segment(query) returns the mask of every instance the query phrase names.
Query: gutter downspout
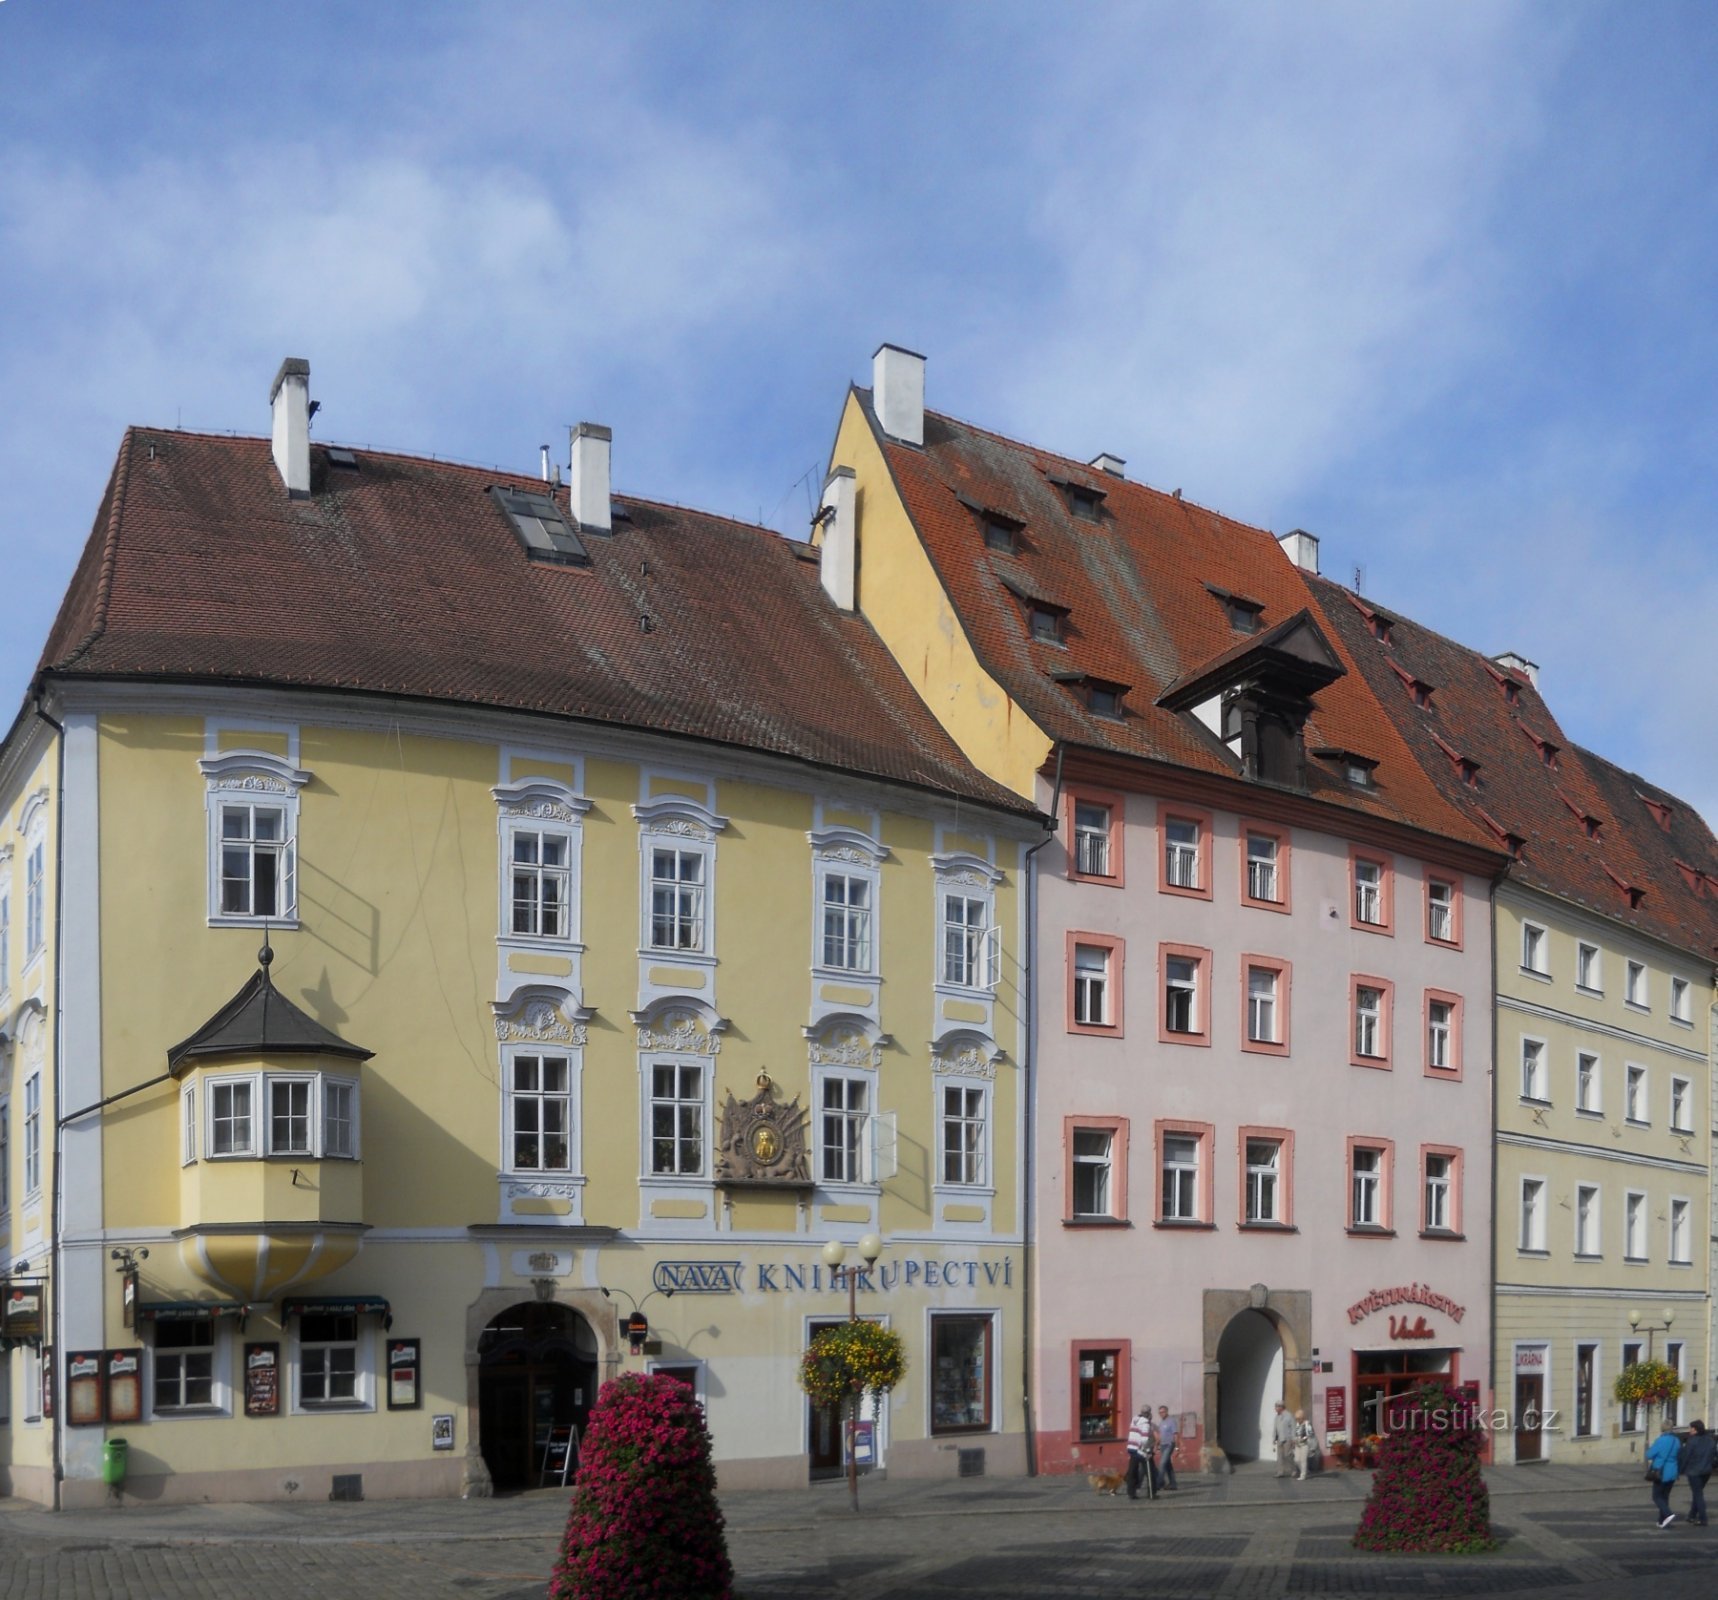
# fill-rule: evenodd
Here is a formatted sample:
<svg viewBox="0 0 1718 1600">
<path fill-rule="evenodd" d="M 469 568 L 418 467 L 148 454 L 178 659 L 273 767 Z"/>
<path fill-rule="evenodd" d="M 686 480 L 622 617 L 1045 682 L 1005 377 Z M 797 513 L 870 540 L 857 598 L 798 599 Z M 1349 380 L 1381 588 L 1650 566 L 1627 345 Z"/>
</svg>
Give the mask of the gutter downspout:
<svg viewBox="0 0 1718 1600">
<path fill-rule="evenodd" d="M 1037 1089 L 1035 1078 L 1035 990 L 1037 969 L 1036 856 L 1057 834 L 1065 746 L 1058 743 L 1049 817 L 1045 838 L 1026 852 L 1026 882 L 1027 951 L 1025 993 L 1026 1057 L 1024 1065 L 1024 1136 L 1022 1277 L 1023 1281 L 1022 1346 L 1023 1402 L 1028 1477 L 1037 1477 L 1038 1468 L 1033 1410 L 1033 1300 L 1035 1285 L 1032 1269 L 1034 1194 L 1034 1163 Z"/>
<path fill-rule="evenodd" d="M 1500 1079 L 1497 1071 L 1498 1029 L 1499 962 L 1497 936 L 1497 894 L 1504 880 L 1501 876 L 1494 884 L 1488 898 L 1493 968 L 1490 977 L 1491 1110 L 1490 1117 L 1491 1220 L 1489 1250 L 1489 1277 L 1491 1304 L 1491 1323 L 1488 1356 L 1488 1383 L 1494 1412 L 1498 1402 L 1497 1379 L 1500 1297 L 1497 1290 L 1499 1249 L 1498 1232 L 1501 1222 L 1499 1211 L 1499 1165 L 1497 1136 L 1500 1125 Z M 1513 1389 L 1508 1397 L 1512 1413 L 1515 1402 Z M 1496 1466 L 1496 1451 L 1492 1450 L 1492 1464 Z"/>
<path fill-rule="evenodd" d="M 33 711 L 56 735 L 57 763 L 55 837 L 56 849 L 54 927 L 54 1089 L 53 1178 L 50 1194 L 49 1243 L 49 1270 L 52 1313 L 49 1324 L 54 1339 L 47 1352 L 50 1362 L 63 1347 L 61 1279 L 62 1251 L 61 1227 L 63 1123 L 59 1115 L 64 1085 L 63 1035 L 64 935 L 64 830 L 66 738 L 65 728 L 43 709 L 39 693 Z M 54 1392 L 51 1444 L 53 1475 L 53 1510 L 62 1508 L 64 1400 L 50 1368 L 44 1379 Z"/>
</svg>

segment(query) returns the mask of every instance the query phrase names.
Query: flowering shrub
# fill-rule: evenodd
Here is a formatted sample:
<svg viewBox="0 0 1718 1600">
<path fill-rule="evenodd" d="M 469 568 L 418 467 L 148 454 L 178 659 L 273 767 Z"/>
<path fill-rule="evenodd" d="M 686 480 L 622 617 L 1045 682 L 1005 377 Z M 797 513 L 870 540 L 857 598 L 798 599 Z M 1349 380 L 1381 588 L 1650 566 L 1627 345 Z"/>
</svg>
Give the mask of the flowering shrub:
<svg viewBox="0 0 1718 1600">
<path fill-rule="evenodd" d="M 685 1384 L 664 1375 L 626 1374 L 605 1384 L 590 1416 L 562 1547 L 548 1594 L 555 1600 L 732 1600 L 732 1572 L 716 1497 L 709 1436 L 701 1407 Z"/>
<path fill-rule="evenodd" d="M 1381 1440 L 1373 1486 L 1352 1543 L 1357 1548 L 1376 1551 L 1466 1553 L 1494 1548 L 1489 1521 L 1489 1495 L 1480 1471 L 1481 1430 L 1472 1406 L 1459 1392 L 1442 1383 L 1428 1382 L 1412 1395 L 1395 1401 L 1394 1417 L 1401 1424 Z"/>
<path fill-rule="evenodd" d="M 820 1405 L 834 1405 L 853 1395 L 885 1393 L 900 1382 L 906 1371 L 905 1345 L 898 1334 L 880 1324 L 862 1320 L 830 1325 L 816 1334 L 801 1359 L 800 1384 L 812 1401 Z"/>
<path fill-rule="evenodd" d="M 1625 1367 L 1615 1380 L 1614 1395 L 1619 1402 L 1632 1404 L 1661 1405 L 1680 1396 L 1683 1390 L 1682 1380 L 1674 1367 L 1660 1361 L 1640 1361 Z"/>
</svg>

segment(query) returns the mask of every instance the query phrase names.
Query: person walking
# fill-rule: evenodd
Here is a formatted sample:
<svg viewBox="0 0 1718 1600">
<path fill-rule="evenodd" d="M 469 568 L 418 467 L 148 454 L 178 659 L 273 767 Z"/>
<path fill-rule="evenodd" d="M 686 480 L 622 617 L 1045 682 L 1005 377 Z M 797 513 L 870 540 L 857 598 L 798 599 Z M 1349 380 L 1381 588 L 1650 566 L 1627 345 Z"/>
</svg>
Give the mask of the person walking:
<svg viewBox="0 0 1718 1600">
<path fill-rule="evenodd" d="M 1676 1517 L 1669 1504 L 1669 1491 L 1677 1479 L 1680 1445 L 1671 1424 L 1666 1421 L 1660 1436 L 1649 1449 L 1645 1459 L 1652 1481 L 1652 1494 L 1658 1518 L 1657 1525 L 1660 1530 L 1669 1527 Z"/>
<path fill-rule="evenodd" d="M 1279 1479 L 1291 1476 L 1293 1459 L 1294 1420 L 1289 1414 L 1284 1403 L 1280 1401 L 1275 1404 L 1275 1414 L 1273 1424 L 1273 1438 L 1277 1465 L 1275 1475 Z"/>
<path fill-rule="evenodd" d="M 1315 1431 L 1304 1410 L 1296 1410 L 1294 1418 L 1293 1449 L 1296 1479 L 1303 1481 L 1308 1477 L 1311 1452 L 1316 1438 Z"/>
<path fill-rule="evenodd" d="M 1155 1490 L 1153 1478 L 1152 1450 L 1154 1429 L 1149 1404 L 1141 1403 L 1130 1423 L 1127 1442 L 1128 1461 L 1126 1487 L 1129 1500 L 1137 1500 L 1141 1481 L 1146 1485 L 1148 1498 L 1154 1498 Z"/>
<path fill-rule="evenodd" d="M 1688 1480 L 1691 1492 L 1691 1504 L 1688 1521 L 1695 1525 L 1708 1526 L 1705 1487 L 1718 1459 L 1718 1442 L 1699 1419 L 1690 1423 L 1689 1436 L 1681 1443 L 1678 1464 L 1680 1474 Z"/>
<path fill-rule="evenodd" d="M 1178 1488 L 1174 1467 L 1174 1455 L 1178 1439 L 1178 1419 L 1171 1416 L 1167 1406 L 1160 1406 L 1156 1428 L 1157 1438 L 1157 1458 L 1163 1486 L 1172 1492 Z"/>
</svg>

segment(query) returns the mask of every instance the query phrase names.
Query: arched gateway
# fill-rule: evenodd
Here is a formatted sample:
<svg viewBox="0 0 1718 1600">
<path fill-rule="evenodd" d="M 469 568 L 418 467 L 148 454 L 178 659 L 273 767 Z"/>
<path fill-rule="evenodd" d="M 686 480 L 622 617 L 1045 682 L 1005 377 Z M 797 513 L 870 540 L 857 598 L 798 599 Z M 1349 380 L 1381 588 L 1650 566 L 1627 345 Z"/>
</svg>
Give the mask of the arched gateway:
<svg viewBox="0 0 1718 1600">
<path fill-rule="evenodd" d="M 503 1490 L 535 1486 L 550 1428 L 571 1423 L 583 1430 L 598 1387 L 598 1343 L 592 1328 L 575 1310 L 553 1303 L 522 1301 L 491 1318 L 478 1340 L 480 1451 L 495 1489 Z"/>
</svg>

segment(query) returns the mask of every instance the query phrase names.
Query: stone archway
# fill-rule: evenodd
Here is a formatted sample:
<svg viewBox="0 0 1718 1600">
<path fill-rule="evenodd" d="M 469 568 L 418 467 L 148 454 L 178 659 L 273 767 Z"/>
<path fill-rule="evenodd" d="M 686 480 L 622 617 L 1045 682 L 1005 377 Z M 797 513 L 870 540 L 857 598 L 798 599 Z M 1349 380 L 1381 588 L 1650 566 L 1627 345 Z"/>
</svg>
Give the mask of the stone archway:
<svg viewBox="0 0 1718 1600">
<path fill-rule="evenodd" d="M 1249 1307 L 1233 1316 L 1218 1342 L 1218 1382 L 1217 1443 L 1231 1463 L 1257 1461 L 1269 1453 L 1274 1405 L 1283 1395 L 1283 1344 L 1274 1322 L 1262 1312 Z"/>
<path fill-rule="evenodd" d="M 1275 1291 L 1261 1283 L 1244 1290 L 1206 1289 L 1203 1299 L 1203 1415 L 1201 1419 L 1206 1469 L 1219 1473 L 1231 1470 L 1231 1461 L 1221 1441 L 1228 1433 L 1223 1422 L 1224 1357 L 1241 1366 L 1242 1374 L 1232 1374 L 1230 1403 L 1248 1406 L 1249 1382 L 1244 1374 L 1252 1372 L 1251 1388 L 1258 1387 L 1261 1352 L 1277 1355 L 1267 1342 L 1265 1328 L 1280 1347 L 1281 1397 L 1291 1411 L 1311 1405 L 1311 1291 Z M 1261 1321 L 1240 1323 L 1226 1350 L 1225 1336 L 1243 1313 L 1250 1313 Z M 1261 1402 L 1267 1410 L 1276 1397 L 1273 1393 Z"/>
</svg>

